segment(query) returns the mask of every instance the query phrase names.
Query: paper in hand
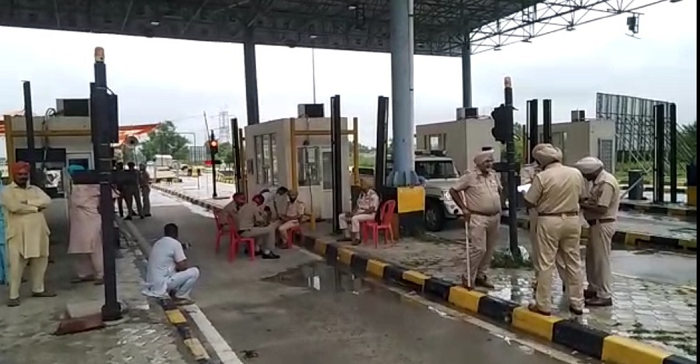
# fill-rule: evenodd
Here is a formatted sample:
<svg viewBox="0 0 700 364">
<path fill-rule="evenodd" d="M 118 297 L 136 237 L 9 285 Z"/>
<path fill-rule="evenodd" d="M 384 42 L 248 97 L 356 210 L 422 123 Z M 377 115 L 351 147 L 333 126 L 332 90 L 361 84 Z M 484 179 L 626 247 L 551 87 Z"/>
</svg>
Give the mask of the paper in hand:
<svg viewBox="0 0 700 364">
<path fill-rule="evenodd" d="M 532 184 L 526 184 L 517 187 L 517 191 L 521 193 L 526 193 L 529 189 L 531 185 Z"/>
</svg>

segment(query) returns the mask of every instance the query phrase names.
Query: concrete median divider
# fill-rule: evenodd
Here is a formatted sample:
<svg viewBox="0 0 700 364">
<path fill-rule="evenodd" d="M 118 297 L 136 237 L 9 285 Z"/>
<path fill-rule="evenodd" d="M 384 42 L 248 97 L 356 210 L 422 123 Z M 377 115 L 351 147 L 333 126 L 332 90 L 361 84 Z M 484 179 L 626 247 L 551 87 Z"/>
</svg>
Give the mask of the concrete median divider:
<svg viewBox="0 0 700 364">
<path fill-rule="evenodd" d="M 301 247 L 324 257 L 327 263 L 333 265 L 341 264 L 348 267 L 354 274 L 370 276 L 386 283 L 411 289 L 426 296 L 501 325 L 523 332 L 568 348 L 610 364 L 688 364 L 696 362 L 635 340 L 615 335 L 588 327 L 574 320 L 536 314 L 515 303 L 475 291 L 471 291 L 441 279 L 428 276 L 420 272 L 384 262 L 378 259 L 357 253 L 336 243 L 325 241 L 305 233 L 296 243 Z"/>
<path fill-rule="evenodd" d="M 432 299 L 495 323 L 562 346 L 610 364 L 692 364 L 697 362 L 636 340 L 616 335 L 589 327 L 573 319 L 566 319 L 554 316 L 545 316 L 534 313 L 515 303 L 475 291 L 471 291 L 453 283 L 393 264 L 388 263 L 374 257 L 358 253 L 341 244 L 326 241 L 316 237 L 311 233 L 304 233 L 294 243 L 300 247 L 323 257 L 329 265 L 344 265 L 359 276 L 369 276 L 389 284 L 411 289 Z M 219 208 L 209 202 L 195 199 L 180 192 L 157 186 L 156 189 L 210 210 Z"/>
</svg>

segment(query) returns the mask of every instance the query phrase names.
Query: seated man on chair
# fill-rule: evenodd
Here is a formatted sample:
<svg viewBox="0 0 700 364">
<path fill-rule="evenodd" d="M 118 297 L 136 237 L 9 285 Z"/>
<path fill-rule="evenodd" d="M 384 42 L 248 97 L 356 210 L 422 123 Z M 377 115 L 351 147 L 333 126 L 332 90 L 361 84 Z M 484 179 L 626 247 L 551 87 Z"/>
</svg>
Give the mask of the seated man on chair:
<svg viewBox="0 0 700 364">
<path fill-rule="evenodd" d="M 278 228 L 281 238 L 285 246 L 291 243 L 286 241 L 287 237 L 287 230 L 297 226 L 302 222 L 305 214 L 305 206 L 302 202 L 298 200 L 298 191 L 292 190 L 287 193 L 289 199 L 286 205 L 286 211 L 278 216 L 281 224 Z"/>
<path fill-rule="evenodd" d="M 379 207 L 380 201 L 378 194 L 372 189 L 370 183 L 365 180 L 361 180 L 361 187 L 362 190 L 357 200 L 356 208 L 351 212 L 342 213 L 339 217 L 339 228 L 344 232 L 344 237 L 338 241 L 352 241 L 352 245 L 359 245 L 361 241 L 360 230 L 360 223 L 375 220 L 376 213 Z M 349 222 L 351 226 L 350 232 L 347 231 Z"/>
<path fill-rule="evenodd" d="M 246 238 L 255 238 L 257 247 L 256 255 L 261 255 L 263 259 L 279 259 L 280 257 L 272 251 L 275 245 L 275 234 L 278 223 L 270 223 L 266 217 L 263 210 L 264 196 L 257 195 L 252 198 L 252 201 L 239 208 L 237 215 L 237 228 L 240 236 Z"/>
<path fill-rule="evenodd" d="M 172 223 L 170 223 L 164 226 L 164 237 L 155 242 L 149 255 L 148 262 L 146 283 L 144 289 L 143 294 L 150 297 L 163 298 L 172 297 L 177 305 L 182 305 L 193 304 L 193 302 L 189 296 L 195 284 L 199 277 L 200 272 L 197 267 L 190 267 L 184 252 L 183 244 L 178 239 L 178 226 Z"/>
</svg>

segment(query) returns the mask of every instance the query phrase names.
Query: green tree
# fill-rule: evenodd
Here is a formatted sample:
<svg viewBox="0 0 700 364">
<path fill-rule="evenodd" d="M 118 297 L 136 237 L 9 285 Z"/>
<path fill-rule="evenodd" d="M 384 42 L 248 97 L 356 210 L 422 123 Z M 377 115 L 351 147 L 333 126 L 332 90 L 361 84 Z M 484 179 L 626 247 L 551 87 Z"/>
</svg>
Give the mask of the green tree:
<svg viewBox="0 0 700 364">
<path fill-rule="evenodd" d="M 141 152 L 148 161 L 153 160 L 154 156 L 158 154 L 171 155 L 175 160 L 186 161 L 189 159 L 189 148 L 187 147 L 188 139 L 177 133 L 176 126 L 170 121 L 164 121 L 153 131 L 148 134 L 148 140 L 142 144 Z"/>
<path fill-rule="evenodd" d="M 523 153 L 524 143 L 523 126 L 516 122 L 513 129 L 514 136 L 515 154 L 515 163 L 523 163 Z M 501 151 L 501 158 L 504 162 L 506 159 L 506 145 L 499 143 Z"/>
</svg>

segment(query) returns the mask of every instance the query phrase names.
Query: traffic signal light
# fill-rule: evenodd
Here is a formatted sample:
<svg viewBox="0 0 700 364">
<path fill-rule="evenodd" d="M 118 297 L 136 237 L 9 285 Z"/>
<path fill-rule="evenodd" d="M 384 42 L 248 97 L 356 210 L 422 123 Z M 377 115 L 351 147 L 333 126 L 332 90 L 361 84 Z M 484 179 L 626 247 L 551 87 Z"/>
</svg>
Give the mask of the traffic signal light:
<svg viewBox="0 0 700 364">
<path fill-rule="evenodd" d="M 209 149 L 211 154 L 214 155 L 218 153 L 218 149 L 219 145 L 217 140 L 213 139 L 209 141 Z"/>
<path fill-rule="evenodd" d="M 500 106 L 494 109 L 491 115 L 494 121 L 494 126 L 492 129 L 492 134 L 496 140 L 504 144 L 513 140 L 513 113 L 512 107 L 506 107 L 503 103 Z"/>
</svg>

